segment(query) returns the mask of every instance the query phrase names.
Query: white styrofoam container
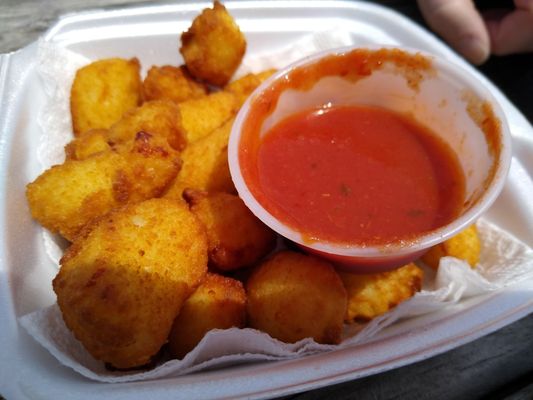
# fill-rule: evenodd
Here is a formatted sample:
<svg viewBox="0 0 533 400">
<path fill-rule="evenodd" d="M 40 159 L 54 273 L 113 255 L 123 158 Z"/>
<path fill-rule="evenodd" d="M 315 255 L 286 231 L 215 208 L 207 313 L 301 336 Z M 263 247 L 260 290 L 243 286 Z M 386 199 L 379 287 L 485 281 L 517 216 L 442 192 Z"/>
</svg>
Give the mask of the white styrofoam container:
<svg viewBox="0 0 533 400">
<path fill-rule="evenodd" d="M 67 396 L 72 399 L 90 399 L 104 396 L 109 399 L 157 399 L 259 398 L 279 396 L 370 375 L 431 357 L 487 334 L 533 312 L 533 282 L 525 281 L 507 290 L 462 301 L 459 305 L 395 324 L 380 332 L 371 343 L 291 361 L 241 365 L 174 378 L 123 384 L 97 383 L 84 378 L 62 365 L 31 338 L 17 323 L 17 317 L 52 304 L 55 300 L 50 284 L 58 268 L 45 253 L 41 228 L 31 219 L 25 197 L 25 186 L 42 171 L 36 157 L 40 132 L 36 118 L 45 100 L 45 93 L 36 71 L 36 43 L 14 53 L 0 56 L 0 242 L 0 392 L 9 399 L 54 399 Z M 238 1 L 225 3 L 247 37 L 249 55 L 280 48 L 304 35 L 321 30 L 340 28 L 350 33 L 354 43 L 400 45 L 416 48 L 448 58 L 469 69 L 493 94 L 503 106 L 513 137 L 514 155 L 507 183 L 502 193 L 486 217 L 533 248 L 533 128 L 499 90 L 432 35 L 395 12 L 376 5 L 351 1 L 269 1 Z M 180 63 L 178 36 L 208 3 L 186 3 L 69 15 L 61 19 L 44 35 L 43 39 L 94 59 L 113 56 L 139 58 L 143 66 Z"/>
</svg>

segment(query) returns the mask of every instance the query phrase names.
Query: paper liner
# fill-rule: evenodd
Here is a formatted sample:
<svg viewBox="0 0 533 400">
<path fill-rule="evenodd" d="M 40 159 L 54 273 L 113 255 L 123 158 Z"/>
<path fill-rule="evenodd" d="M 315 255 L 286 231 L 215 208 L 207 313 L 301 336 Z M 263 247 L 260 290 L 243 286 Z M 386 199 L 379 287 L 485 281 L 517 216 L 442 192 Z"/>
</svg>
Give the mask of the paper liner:
<svg viewBox="0 0 533 400">
<path fill-rule="evenodd" d="M 525 279 L 533 279 L 533 250 L 508 233 L 483 220 L 477 223 L 483 247 L 479 264 L 474 271 L 465 262 L 449 257 L 442 258 L 438 273 L 428 272 L 421 291 L 389 312 L 365 324 L 346 325 L 343 342 L 338 346 L 318 344 L 311 339 L 305 339 L 293 344 L 282 343 L 264 333 L 251 329 L 212 330 L 183 360 L 169 360 L 148 371 L 136 371 L 122 372 L 107 370 L 102 362 L 95 360 L 74 337 L 64 324 L 57 304 L 19 318 L 20 323 L 33 337 L 62 363 L 88 378 L 103 382 L 118 382 L 137 381 L 181 375 L 205 369 L 218 368 L 231 364 L 262 361 L 287 360 L 350 346 L 361 345 L 371 340 L 379 332 L 400 319 L 412 318 L 455 304 L 468 297 L 482 295 L 505 288 Z M 42 134 L 39 159 L 44 169 L 63 160 L 63 147 L 72 137 L 68 99 L 71 83 L 76 69 L 90 60 L 45 42 L 39 44 L 39 67 L 49 99 L 39 118 Z M 348 33 L 339 30 L 318 33 L 304 38 L 298 42 L 274 52 L 246 59 L 238 72 L 238 76 L 271 68 L 279 68 L 302 57 L 324 49 L 353 44 L 353 40 Z M 62 243 L 43 229 L 46 252 L 56 264 L 62 251 Z"/>
<path fill-rule="evenodd" d="M 477 223 L 483 246 L 480 262 L 476 269 L 472 269 L 463 261 L 450 257 L 443 257 L 435 278 L 433 290 L 424 289 L 412 298 L 365 325 L 351 325 L 346 327 L 344 341 L 339 345 L 321 345 L 308 338 L 290 345 L 270 337 L 266 334 L 252 329 L 240 329 L 214 330 L 208 333 L 193 351 L 182 360 L 168 360 L 150 371 L 126 372 L 115 372 L 107 370 L 102 362 L 95 360 L 74 337 L 64 324 L 57 304 L 22 317 L 19 322 L 36 340 L 53 354 L 60 362 L 87 377 L 101 382 L 120 382 L 144 380 L 185 374 L 195 371 L 238 363 L 292 359 L 348 346 L 359 345 L 369 341 L 379 332 L 400 319 L 410 318 L 432 312 L 457 303 L 466 298 L 500 290 L 525 279 L 533 279 L 533 250 L 511 235 L 492 224 L 482 220 Z M 500 252 L 493 249 L 505 250 Z"/>
<path fill-rule="evenodd" d="M 89 62 L 87 58 L 40 39 L 37 52 L 38 62 L 37 69 L 40 75 L 47 98 L 45 105 L 38 115 L 38 123 L 42 130 L 37 157 L 45 170 L 64 161 L 64 146 L 73 138 L 70 108 L 70 91 L 76 70 Z"/>
</svg>

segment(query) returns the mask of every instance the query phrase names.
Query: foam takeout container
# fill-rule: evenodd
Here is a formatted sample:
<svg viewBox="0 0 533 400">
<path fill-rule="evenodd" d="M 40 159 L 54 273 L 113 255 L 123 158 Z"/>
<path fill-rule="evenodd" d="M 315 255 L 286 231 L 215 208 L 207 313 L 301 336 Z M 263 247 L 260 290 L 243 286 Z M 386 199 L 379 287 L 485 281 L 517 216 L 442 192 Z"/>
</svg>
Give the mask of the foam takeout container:
<svg viewBox="0 0 533 400">
<path fill-rule="evenodd" d="M 430 357 L 466 343 L 515 321 L 533 311 L 533 280 L 525 280 L 507 289 L 466 299 L 454 307 L 438 309 L 429 314 L 397 323 L 379 332 L 371 342 L 311 356 L 278 362 L 233 365 L 177 377 L 118 384 L 102 383 L 87 379 L 61 364 L 30 337 L 17 321 L 21 316 L 53 304 L 55 300 L 50 283 L 57 272 L 57 261 L 50 258 L 42 229 L 31 219 L 24 195 L 25 186 L 44 169 L 38 157 L 42 145 L 38 115 L 45 105 L 49 88 L 44 86 L 37 72 L 37 42 L 17 52 L 0 56 L 0 187 L 2 210 L 0 218 L 0 342 L 3 352 L 0 362 L 0 390 L 6 398 L 54 398 L 89 399 L 104 397 L 109 399 L 258 398 L 280 396 L 374 374 Z M 247 36 L 249 56 L 257 56 L 263 68 L 271 58 L 261 58 L 261 54 L 276 51 L 314 32 L 332 30 L 338 32 L 345 44 L 378 44 L 407 46 L 444 57 L 467 68 L 478 82 L 487 88 L 502 106 L 510 127 L 515 150 L 507 181 L 500 196 L 484 217 L 533 247 L 533 163 L 533 128 L 500 91 L 433 36 L 398 14 L 368 3 L 335 1 L 277 2 L 241 1 L 225 3 Z M 180 60 L 177 50 L 177 35 L 187 28 L 200 9 L 210 5 L 185 3 L 73 14 L 60 19 L 43 37 L 43 41 L 78 53 L 90 59 L 138 56 L 144 68 L 154 64 L 178 64 Z M 329 44 L 317 39 L 313 43 L 320 49 Z"/>
</svg>

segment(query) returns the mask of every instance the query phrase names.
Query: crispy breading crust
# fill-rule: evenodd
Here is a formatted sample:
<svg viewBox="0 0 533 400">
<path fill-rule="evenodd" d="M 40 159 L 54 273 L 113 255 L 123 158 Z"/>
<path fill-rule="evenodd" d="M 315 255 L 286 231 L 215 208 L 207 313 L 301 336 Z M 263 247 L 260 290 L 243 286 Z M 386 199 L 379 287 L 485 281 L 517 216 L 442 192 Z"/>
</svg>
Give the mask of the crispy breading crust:
<svg viewBox="0 0 533 400">
<path fill-rule="evenodd" d="M 246 295 L 242 283 L 234 279 L 212 273 L 208 273 L 205 279 L 192 295 L 187 299 L 173 325 L 169 338 L 169 348 L 174 357 L 182 358 L 198 344 L 207 332 L 213 329 L 225 329 L 233 327 L 244 327 L 246 310 Z"/>
<path fill-rule="evenodd" d="M 82 160 L 92 156 L 112 149 L 112 147 L 107 138 L 107 130 L 103 129 L 91 129 L 80 134 L 65 146 L 65 152 L 66 160 Z"/>
<path fill-rule="evenodd" d="M 218 1 L 214 1 L 213 8 L 209 9 L 204 9 L 202 13 L 194 19 L 190 28 L 181 35 L 181 44 L 180 51 L 191 74 L 197 78 L 216 86 L 223 86 L 229 81 L 241 62 L 246 49 L 246 43 L 245 38 L 238 26 L 222 4 Z"/>
<path fill-rule="evenodd" d="M 165 139 L 153 137 L 147 133 L 139 132 L 134 141 L 118 148 L 114 151 L 109 150 L 80 161 L 71 160 L 51 168 L 43 173 L 33 182 L 27 185 L 26 194 L 32 215 L 40 224 L 53 232 L 58 232 L 68 240 L 72 241 L 81 228 L 93 219 L 106 213 L 117 206 L 160 196 L 174 179 L 179 171 L 181 163 L 178 154 L 168 146 Z"/>
<path fill-rule="evenodd" d="M 466 261 L 473 269 L 479 261 L 479 258 L 481 250 L 481 244 L 475 223 L 462 231 L 458 234 L 440 244 L 434 246 L 422 256 L 422 261 L 433 269 L 437 269 L 441 258 L 447 256 L 451 256 Z"/>
<path fill-rule="evenodd" d="M 192 143 L 205 137 L 234 117 L 238 111 L 240 106 L 237 96 L 233 93 L 221 91 L 210 94 L 206 96 L 182 102 L 178 104 L 181 117 L 181 123 L 185 133 L 188 143 Z"/>
<path fill-rule="evenodd" d="M 227 151 L 228 142 L 233 122 L 233 118 L 222 126 L 204 138 L 189 144 L 187 148 L 181 153 L 182 164 L 182 168 L 177 178 L 172 184 L 165 195 L 165 197 L 180 199 L 185 188 L 217 192 L 235 193 L 236 189 L 233 183 L 229 169 Z"/>
<path fill-rule="evenodd" d="M 191 210 L 205 226 L 208 236 L 209 258 L 210 265 L 220 270 L 229 271 L 252 265 L 272 251 L 276 242 L 276 234 L 253 215 L 238 196 L 222 192 L 216 193 L 197 192 L 188 190 L 184 194 L 191 205 Z"/>
<path fill-rule="evenodd" d="M 166 341 L 173 322 L 186 298 L 195 290 L 207 272 L 207 239 L 203 228 L 196 218 L 186 207 L 165 199 L 154 199 L 120 208 L 92 223 L 83 232 L 66 252 L 61 260 L 61 269 L 52 283 L 65 323 L 93 356 L 118 368 L 130 368 L 147 364 Z"/>
<path fill-rule="evenodd" d="M 258 267 L 247 282 L 246 287 L 248 299 L 247 306 L 248 323 L 252 327 L 267 333 L 271 336 L 285 342 L 295 342 L 309 336 L 319 343 L 335 344 L 340 342 L 347 301 L 346 292 L 341 280 L 332 265 L 325 261 L 315 257 L 288 251 L 278 253 Z"/>
<path fill-rule="evenodd" d="M 265 80 L 277 71 L 274 69 L 270 69 L 256 74 L 250 73 L 230 83 L 224 87 L 224 90 L 233 93 L 238 96 L 237 97 L 241 106 L 253 91 Z"/>
<path fill-rule="evenodd" d="M 121 118 L 124 112 L 139 105 L 142 100 L 142 88 L 140 76 L 140 62 L 135 58 L 128 60 L 117 58 L 111 58 L 96 61 L 78 70 L 71 89 L 70 102 L 74 135 L 78 135 L 90 129 L 107 129 L 114 123 Z"/>
<path fill-rule="evenodd" d="M 108 133 L 108 141 L 114 144 L 128 142 L 134 139 L 138 132 L 142 131 L 150 134 L 154 136 L 164 137 L 172 148 L 179 151 L 185 148 L 187 141 L 186 134 L 182 125 L 180 115 L 180 111 L 174 102 L 167 100 L 145 102 L 142 106 L 130 110 L 123 115 L 121 119 L 111 126 Z"/>
<path fill-rule="evenodd" d="M 398 269 L 376 274 L 356 274 L 343 271 L 339 271 L 340 276 L 348 293 L 348 304 L 345 321 L 349 323 L 360 321 L 367 321 L 380 315 L 388 311 L 400 303 L 411 297 L 421 289 L 423 277 L 423 271 L 412 262 Z"/>
<path fill-rule="evenodd" d="M 192 77 L 185 66 L 176 67 L 168 65 L 160 66 L 152 66 L 149 70 L 143 82 L 144 101 L 159 100 L 168 100 L 177 103 L 187 100 L 204 96 L 208 93 L 207 85 L 196 81 Z"/>
</svg>

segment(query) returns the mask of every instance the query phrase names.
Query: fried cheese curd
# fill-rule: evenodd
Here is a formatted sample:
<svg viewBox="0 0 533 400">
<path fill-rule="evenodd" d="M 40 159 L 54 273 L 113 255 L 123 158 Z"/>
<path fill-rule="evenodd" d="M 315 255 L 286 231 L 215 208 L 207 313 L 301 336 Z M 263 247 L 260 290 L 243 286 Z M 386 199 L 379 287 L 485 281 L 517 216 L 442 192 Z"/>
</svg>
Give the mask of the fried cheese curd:
<svg viewBox="0 0 533 400">
<path fill-rule="evenodd" d="M 207 136 L 188 145 L 186 149 L 181 153 L 182 167 L 177 179 L 170 186 L 165 196 L 170 198 L 181 199 L 184 189 L 188 188 L 213 192 L 220 192 L 235 193 L 236 190 L 230 175 L 227 152 L 228 142 L 234 120 L 233 118 Z"/>
<path fill-rule="evenodd" d="M 240 107 L 244 103 L 251 93 L 263 82 L 269 77 L 277 71 L 274 69 L 270 69 L 256 74 L 250 73 L 230 83 L 224 87 L 224 90 L 233 93 L 237 96 Z"/>
<path fill-rule="evenodd" d="M 112 145 L 108 142 L 108 131 L 104 129 L 91 129 L 80 134 L 68 143 L 65 147 L 65 155 L 67 160 L 82 160 L 99 153 L 112 149 Z"/>
<path fill-rule="evenodd" d="M 64 321 L 75 336 L 94 357 L 120 369 L 138 367 L 147 364 L 166 342 L 174 320 L 183 304 L 205 277 L 207 270 L 207 239 L 203 228 L 196 218 L 186 207 L 165 199 L 153 199 L 119 208 L 104 216 L 86 228 L 66 251 L 60 262 L 61 266 L 59 272 L 53 281 L 53 286 Z"/>
<path fill-rule="evenodd" d="M 173 356 L 181 359 L 199 343 L 206 333 L 213 329 L 227 329 L 233 327 L 244 328 L 246 312 L 246 294 L 241 281 L 208 272 L 206 278 L 191 296 L 187 299 L 173 324 L 169 337 L 169 347 Z"/>
<path fill-rule="evenodd" d="M 184 195 L 190 205 L 191 210 L 205 226 L 208 238 L 209 258 L 209 265 L 219 270 L 227 271 L 253 265 L 273 250 L 276 242 L 276 234 L 264 224 L 249 210 L 238 196 L 226 193 L 211 193 L 186 190 Z"/>
<path fill-rule="evenodd" d="M 109 143 L 121 143 L 133 140 L 138 132 L 143 131 L 155 136 L 160 136 L 166 138 L 171 147 L 179 151 L 185 148 L 187 141 L 185 133 L 181 123 L 180 112 L 177 105 L 171 101 L 163 100 L 145 102 L 142 106 L 130 110 L 123 115 L 118 121 L 111 126 L 106 137 Z"/>
<path fill-rule="evenodd" d="M 111 150 L 100 153 L 83 160 L 68 160 L 63 164 L 54 166 L 43 173 L 35 180 L 27 186 L 26 194 L 32 215 L 41 225 L 53 232 L 58 233 L 71 242 L 81 228 L 93 219 L 106 213 L 117 206 L 161 196 L 177 175 L 181 164 L 178 153 L 171 148 L 165 140 L 140 131 L 134 141 L 120 146 L 116 151 Z"/>
<path fill-rule="evenodd" d="M 142 106 L 131 109 L 124 114 L 118 121 L 111 126 L 109 130 L 95 129 L 84 132 L 73 139 L 65 148 L 66 159 L 82 160 L 100 152 L 111 149 L 117 144 L 133 141 L 138 132 L 145 132 L 157 136 L 164 137 L 175 150 L 182 150 L 186 145 L 186 135 L 181 124 L 180 112 L 175 103 L 167 100 L 145 102 Z"/>
<path fill-rule="evenodd" d="M 219 91 L 221 92 L 215 92 L 203 97 L 182 102 L 178 104 L 181 117 L 181 123 L 188 143 L 192 143 L 205 137 L 216 129 L 220 127 L 230 119 L 235 116 L 238 111 L 240 106 L 236 95 L 229 92 Z"/>
<path fill-rule="evenodd" d="M 434 269 L 438 269 L 441 257 L 450 256 L 466 261 L 474 269 L 479 260 L 481 249 L 481 244 L 476 225 L 473 224 L 451 238 L 430 248 L 431 249 L 422 256 L 422 261 L 427 265 Z"/>
<path fill-rule="evenodd" d="M 309 337 L 319 343 L 334 344 L 340 343 L 347 302 L 346 291 L 338 274 L 330 263 L 315 257 L 291 251 L 281 251 L 263 263 L 254 271 L 246 283 L 248 324 L 252 327 L 267 333 L 271 336 L 285 342 L 294 342 Z"/>
<path fill-rule="evenodd" d="M 188 69 L 194 77 L 216 86 L 224 86 L 230 79 L 242 61 L 246 48 L 246 40 L 233 18 L 219 1 L 214 1 L 213 8 L 204 9 L 194 20 L 190 28 L 181 35 L 181 45 L 180 50 Z"/>
<path fill-rule="evenodd" d="M 421 289 L 423 277 L 423 271 L 413 263 L 411 263 L 394 270 L 375 274 L 358 274 L 342 271 L 338 271 L 348 295 L 348 305 L 345 317 L 345 322 L 350 323 L 361 321 L 368 321 L 390 310 L 402 302 L 408 299 Z"/>
<path fill-rule="evenodd" d="M 120 118 L 126 111 L 139 105 L 142 100 L 142 84 L 140 76 L 140 62 L 135 58 L 128 60 L 117 58 L 112 58 L 96 61 L 77 70 L 71 89 L 70 102 L 74 136 L 76 136 L 90 129 L 107 129 Z"/>
<path fill-rule="evenodd" d="M 152 66 L 148 71 L 143 83 L 143 92 L 145 101 L 158 100 L 168 100 L 177 103 L 187 100 L 204 96 L 208 93 L 207 85 L 196 81 L 190 74 L 185 66 L 177 67 L 168 65 L 162 66 Z"/>
</svg>

